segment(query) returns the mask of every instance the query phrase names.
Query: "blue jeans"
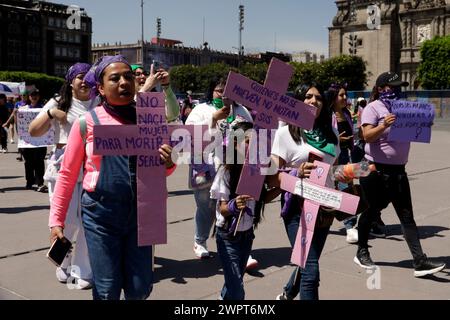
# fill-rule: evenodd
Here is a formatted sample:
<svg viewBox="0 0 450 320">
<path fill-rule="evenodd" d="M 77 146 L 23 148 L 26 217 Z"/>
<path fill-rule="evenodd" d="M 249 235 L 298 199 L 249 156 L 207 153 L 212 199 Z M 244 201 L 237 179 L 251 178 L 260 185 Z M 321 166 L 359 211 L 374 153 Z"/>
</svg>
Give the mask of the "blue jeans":
<svg viewBox="0 0 450 320">
<path fill-rule="evenodd" d="M 247 261 L 251 251 L 253 240 L 255 238 L 253 228 L 243 232 L 237 232 L 236 236 L 228 235 L 227 232 L 217 227 L 216 239 L 218 254 L 222 264 L 225 282 L 221 292 L 221 296 L 223 300 L 244 300 L 245 296 L 243 277 L 244 277 Z"/>
<path fill-rule="evenodd" d="M 195 242 L 202 245 L 206 245 L 206 242 L 209 236 L 215 217 L 216 204 L 216 200 L 210 199 L 210 188 L 206 188 L 202 189 L 198 189 L 194 190 L 194 195 L 197 207 L 195 217 Z"/>
<path fill-rule="evenodd" d="M 325 228 L 315 228 L 314 235 L 312 241 L 305 268 L 296 267 L 284 288 L 284 291 L 288 298 L 293 299 L 300 293 L 300 300 L 318 300 L 319 298 L 318 289 L 320 280 L 319 261 L 320 256 L 325 244 L 329 229 L 329 227 Z M 294 215 L 283 219 L 288 237 L 292 248 L 294 245 L 299 227 L 300 215 Z"/>
</svg>

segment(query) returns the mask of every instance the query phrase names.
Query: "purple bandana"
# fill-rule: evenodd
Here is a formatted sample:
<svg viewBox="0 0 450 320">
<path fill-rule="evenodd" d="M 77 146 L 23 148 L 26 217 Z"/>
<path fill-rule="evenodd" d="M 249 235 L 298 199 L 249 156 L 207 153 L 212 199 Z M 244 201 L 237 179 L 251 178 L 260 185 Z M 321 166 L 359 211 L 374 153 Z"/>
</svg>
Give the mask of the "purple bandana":
<svg viewBox="0 0 450 320">
<path fill-rule="evenodd" d="M 90 64 L 84 63 L 76 63 L 70 67 L 66 74 L 65 79 L 68 83 L 72 83 L 72 82 L 76 77 L 77 75 L 81 74 L 85 74 L 90 70 L 91 66 Z"/>
<path fill-rule="evenodd" d="M 113 56 L 104 56 L 98 59 L 94 65 L 90 69 L 86 74 L 84 79 L 85 83 L 92 88 L 91 93 L 91 99 L 99 94 L 97 86 L 100 84 L 100 78 L 103 72 L 110 64 L 119 62 L 124 63 L 129 66 L 131 71 L 131 67 L 127 60 L 121 55 L 117 55 Z"/>
</svg>

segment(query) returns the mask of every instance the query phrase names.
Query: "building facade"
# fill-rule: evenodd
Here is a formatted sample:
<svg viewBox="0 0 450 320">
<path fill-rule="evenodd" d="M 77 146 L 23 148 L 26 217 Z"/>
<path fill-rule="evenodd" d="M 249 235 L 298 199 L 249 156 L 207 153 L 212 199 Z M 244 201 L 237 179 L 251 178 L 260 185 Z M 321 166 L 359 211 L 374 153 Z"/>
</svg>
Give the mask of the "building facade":
<svg viewBox="0 0 450 320">
<path fill-rule="evenodd" d="M 291 54 L 293 63 L 294 62 L 303 63 L 308 63 L 312 62 L 317 63 L 321 63 L 325 61 L 325 56 L 316 54 L 309 51 L 303 51 L 299 52 L 295 52 Z"/>
<path fill-rule="evenodd" d="M 383 72 L 391 70 L 401 74 L 402 80 L 410 82 L 410 89 L 418 88 L 417 77 L 417 69 L 420 62 L 420 47 L 423 42 L 436 36 L 450 35 L 450 0 L 384 0 L 380 1 L 360 0 L 335 0 L 338 11 L 329 30 L 329 56 L 334 57 L 343 54 L 353 54 L 361 57 L 367 62 L 368 80 L 368 89 L 373 86 L 378 75 Z"/>
<path fill-rule="evenodd" d="M 90 62 L 91 54 L 91 45 L 92 23 L 91 18 L 82 10 L 79 28 L 69 29 L 67 22 L 71 15 L 67 5 L 56 4 L 44 1 L 28 0 L 0 0 L 0 70 L 39 72 L 57 76 L 64 76 L 69 67 L 76 62 Z"/>
<path fill-rule="evenodd" d="M 237 67 L 240 61 L 243 62 L 251 61 L 256 63 L 259 59 L 248 56 L 240 56 L 237 54 L 226 52 L 211 50 L 206 44 L 201 48 L 184 47 L 181 41 L 158 38 L 153 38 L 151 42 L 144 42 L 144 59 L 142 59 L 142 46 L 140 41 L 134 44 L 123 44 L 119 43 L 111 44 L 107 43 L 99 44 L 94 44 L 92 48 L 92 60 L 95 61 L 102 56 L 109 55 L 115 55 L 120 54 L 124 56 L 130 63 L 142 65 L 148 70 L 153 61 L 157 61 L 167 68 L 178 65 L 188 64 L 199 66 L 215 63 L 224 63 L 231 66 Z"/>
</svg>

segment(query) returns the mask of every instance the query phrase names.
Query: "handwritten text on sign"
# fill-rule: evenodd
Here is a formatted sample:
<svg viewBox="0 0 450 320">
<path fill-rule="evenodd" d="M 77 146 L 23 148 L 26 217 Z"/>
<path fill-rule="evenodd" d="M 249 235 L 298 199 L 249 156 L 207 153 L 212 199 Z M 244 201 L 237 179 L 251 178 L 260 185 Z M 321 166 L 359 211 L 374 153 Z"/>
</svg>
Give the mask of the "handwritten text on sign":
<svg viewBox="0 0 450 320">
<path fill-rule="evenodd" d="M 392 126 L 388 137 L 390 141 L 409 142 L 419 142 L 430 143 L 431 137 L 431 129 L 435 115 L 435 109 L 433 105 L 425 102 L 419 102 L 399 100 L 391 101 L 391 112 L 396 115 L 396 119 Z"/>
<path fill-rule="evenodd" d="M 320 204 L 326 206 L 339 209 L 341 207 L 342 199 L 342 194 L 325 189 L 322 187 L 317 186 L 304 180 L 301 180 L 296 182 L 294 193 L 306 199 L 311 200 Z"/>
<path fill-rule="evenodd" d="M 22 108 L 18 110 L 17 116 L 18 120 L 18 125 L 17 129 L 19 138 L 18 141 L 18 148 L 34 148 L 39 147 L 50 146 L 54 144 L 54 129 L 52 126 L 43 136 L 37 137 L 33 137 L 29 134 L 28 130 L 31 123 L 38 115 L 42 109 L 41 108 L 31 109 L 24 109 Z"/>
</svg>

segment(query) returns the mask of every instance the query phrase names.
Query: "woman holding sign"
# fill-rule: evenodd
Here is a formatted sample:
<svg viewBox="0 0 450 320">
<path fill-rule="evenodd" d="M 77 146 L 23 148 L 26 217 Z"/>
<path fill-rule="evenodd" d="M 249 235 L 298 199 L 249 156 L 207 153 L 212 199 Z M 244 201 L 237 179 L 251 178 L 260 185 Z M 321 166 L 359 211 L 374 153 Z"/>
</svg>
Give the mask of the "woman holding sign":
<svg viewBox="0 0 450 320">
<path fill-rule="evenodd" d="M 313 130 L 309 131 L 290 125 L 281 127 L 276 133 L 272 149 L 272 158 L 279 168 L 285 168 L 293 175 L 304 178 L 308 178 L 315 167 L 313 163 L 315 159 L 333 165 L 339 156 L 338 133 L 332 126 L 331 110 L 324 99 L 324 94 L 320 86 L 316 84 L 310 85 L 300 85 L 296 90 L 296 99 L 301 100 L 317 108 L 316 118 Z M 318 216 L 310 249 L 304 269 L 297 267 L 293 272 L 288 282 L 285 286 L 282 294 L 278 295 L 276 300 L 293 300 L 300 291 L 300 300 L 315 300 L 319 299 L 318 289 L 319 285 L 319 259 L 327 237 L 328 232 L 333 220 L 333 216 L 320 210 Z M 281 214 L 291 246 L 293 248 L 299 228 L 300 218 L 304 200 L 285 191 L 282 195 L 282 210 Z M 327 185 L 334 188 L 332 181 L 328 179 Z M 276 174 L 275 179 L 274 185 L 280 184 Z"/>
<path fill-rule="evenodd" d="M 137 169 L 136 156 L 102 156 L 93 154 L 93 125 L 115 125 L 136 124 L 136 111 L 134 99 L 135 89 L 134 77 L 129 64 L 122 56 L 104 56 L 94 65 L 85 77 L 85 81 L 92 85 L 93 89 L 100 94 L 102 101 L 100 105 L 85 115 L 85 123 L 76 120 L 70 133 L 64 157 L 56 184 L 50 215 L 51 241 L 64 237 L 63 230 L 70 197 L 77 180 L 80 169 L 84 165 L 83 190 L 81 202 L 82 219 L 85 230 L 88 251 L 93 274 L 93 299 L 119 300 L 123 288 L 125 299 L 145 299 L 150 295 L 153 280 L 152 261 L 152 246 L 138 247 L 137 236 L 137 188 L 136 173 Z M 171 147 L 163 144 L 159 149 L 160 158 L 165 162 L 168 174 L 172 173 L 175 167 L 171 159 Z"/>
<path fill-rule="evenodd" d="M 54 139 L 55 145 L 52 156 L 47 162 L 47 169 L 44 177 L 48 181 L 50 205 L 51 204 L 60 165 L 62 161 L 65 149 L 72 126 L 75 121 L 80 115 L 84 114 L 100 101 L 96 99 L 90 99 L 90 88 L 84 81 L 84 77 L 92 65 L 84 63 L 75 63 L 67 72 L 64 83 L 58 96 L 50 100 L 43 108 L 36 119 L 31 123 L 29 131 L 32 136 L 41 136 L 48 132 L 52 126 L 55 131 Z M 86 241 L 79 208 L 81 197 L 83 172 L 81 171 L 72 195 L 65 223 L 65 235 L 71 241 L 76 240 L 75 249 L 65 259 L 62 265 L 56 269 L 56 277 L 60 283 L 64 283 L 68 281 L 72 284 L 71 288 L 80 289 L 87 289 L 91 287 L 92 273 L 88 257 Z"/>
<path fill-rule="evenodd" d="M 409 181 L 405 170 L 410 148 L 410 142 L 389 141 L 388 136 L 391 127 L 396 120 L 396 116 L 391 113 L 390 103 L 393 99 L 397 99 L 401 86 L 407 86 L 408 82 L 402 82 L 397 74 L 393 72 L 385 72 L 378 77 L 372 92 L 372 102 L 367 105 L 362 115 L 361 123 L 365 144 L 366 159 L 375 164 L 377 170 L 366 177 L 360 179 L 360 183 L 367 198 L 369 209 L 361 214 L 358 225 L 358 234 L 359 240 L 357 253 L 354 258 L 354 262 L 364 268 L 369 269 L 377 268 L 370 256 L 368 249 L 368 238 L 371 225 L 378 215 L 378 213 L 392 203 L 401 223 L 403 234 L 414 260 L 414 277 L 420 277 L 439 272 L 445 267 L 445 263 L 432 261 L 423 253 L 416 224 L 414 219 Z"/>
<path fill-rule="evenodd" d="M 241 151 L 247 149 L 250 138 L 247 130 L 254 128 L 252 123 L 243 121 L 234 123 L 231 129 L 238 134 L 229 134 L 234 139 L 228 142 L 228 147 L 234 148 L 234 155 L 233 162 L 220 166 L 210 191 L 211 198 L 216 200 L 216 234 L 217 250 L 222 264 L 225 281 L 221 294 L 221 300 L 241 300 L 245 299 L 244 283 L 243 279 L 250 254 L 254 237 L 254 229 L 261 220 L 264 204 L 274 199 L 281 192 L 278 188 L 268 191 L 264 187 L 260 201 L 256 201 L 249 196 L 235 194 L 241 174 L 245 152 Z M 239 130 L 243 136 L 239 136 Z"/>
</svg>

